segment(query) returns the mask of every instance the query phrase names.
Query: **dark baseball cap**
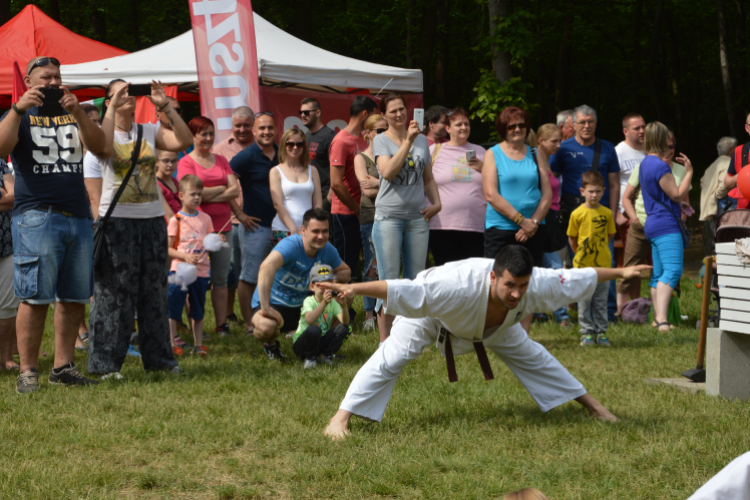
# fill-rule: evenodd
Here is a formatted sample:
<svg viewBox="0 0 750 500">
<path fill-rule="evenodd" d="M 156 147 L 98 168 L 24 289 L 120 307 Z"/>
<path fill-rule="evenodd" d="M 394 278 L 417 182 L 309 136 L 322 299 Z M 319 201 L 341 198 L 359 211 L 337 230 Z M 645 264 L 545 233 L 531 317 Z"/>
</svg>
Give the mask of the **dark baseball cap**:
<svg viewBox="0 0 750 500">
<path fill-rule="evenodd" d="M 310 282 L 313 283 L 327 281 L 334 281 L 334 276 L 333 271 L 331 267 L 327 265 L 316 265 L 311 269 L 309 277 L 310 277 Z"/>
</svg>

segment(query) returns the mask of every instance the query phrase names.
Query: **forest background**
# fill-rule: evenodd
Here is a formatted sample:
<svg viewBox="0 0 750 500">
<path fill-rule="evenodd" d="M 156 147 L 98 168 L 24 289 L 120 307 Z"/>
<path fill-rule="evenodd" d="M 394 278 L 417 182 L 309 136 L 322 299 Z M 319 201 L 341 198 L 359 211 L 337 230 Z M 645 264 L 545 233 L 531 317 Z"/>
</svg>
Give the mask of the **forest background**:
<svg viewBox="0 0 750 500">
<path fill-rule="evenodd" d="M 272 23 L 304 41 L 345 56 L 393 66 L 422 69 L 424 76 L 424 103 L 469 108 L 474 114 L 472 142 L 483 143 L 495 133 L 489 123 L 505 105 L 521 105 L 531 113 L 534 126 L 553 121 L 557 112 L 585 103 L 595 108 L 599 116 L 597 136 L 618 143 L 622 138 L 620 119 L 631 110 L 641 113 L 647 121 L 661 120 L 676 132 L 678 149 L 690 156 L 700 174 L 716 156 L 715 145 L 719 138 L 729 134 L 744 143 L 748 138 L 743 126 L 749 108 L 748 93 L 747 0 L 395 0 L 376 2 L 345 0 L 253 0 L 253 10 Z M 191 29 L 187 0 L 72 0 L 0 0 L 0 24 L 4 23 L 31 2 L 75 33 L 133 52 L 165 41 Z"/>
</svg>

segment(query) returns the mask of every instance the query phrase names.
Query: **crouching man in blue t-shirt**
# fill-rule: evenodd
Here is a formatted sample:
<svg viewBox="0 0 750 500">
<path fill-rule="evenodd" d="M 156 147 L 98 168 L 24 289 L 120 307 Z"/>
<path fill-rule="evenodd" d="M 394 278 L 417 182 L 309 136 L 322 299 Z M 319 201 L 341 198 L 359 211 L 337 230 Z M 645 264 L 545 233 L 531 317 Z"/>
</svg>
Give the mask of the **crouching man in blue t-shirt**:
<svg viewBox="0 0 750 500">
<path fill-rule="evenodd" d="M 332 267 L 336 282 L 349 283 L 351 274 L 350 269 L 341 259 L 335 247 L 328 242 L 329 234 L 329 224 L 328 213 L 319 208 L 314 208 L 304 213 L 301 233 L 286 237 L 275 247 L 261 265 L 258 277 L 258 285 L 252 299 L 254 336 L 264 343 L 264 350 L 269 359 L 284 360 L 277 338 L 282 331 L 295 331 L 299 322 L 302 305 L 309 291 L 309 273 L 314 266 L 327 265 Z"/>
</svg>

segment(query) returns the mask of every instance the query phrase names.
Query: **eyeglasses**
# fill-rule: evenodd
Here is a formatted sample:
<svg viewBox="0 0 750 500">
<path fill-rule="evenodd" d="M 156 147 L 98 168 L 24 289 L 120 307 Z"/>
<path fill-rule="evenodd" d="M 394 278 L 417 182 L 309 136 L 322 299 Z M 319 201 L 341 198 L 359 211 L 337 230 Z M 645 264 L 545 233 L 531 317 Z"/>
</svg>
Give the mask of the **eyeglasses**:
<svg viewBox="0 0 750 500">
<path fill-rule="evenodd" d="M 300 116 L 308 116 L 312 113 L 319 110 L 316 109 L 314 110 L 301 110 L 298 112 Z"/>
<path fill-rule="evenodd" d="M 43 57 L 32 64 L 32 65 L 27 73 L 27 77 L 35 67 L 43 67 L 51 63 L 59 68 L 60 67 L 60 63 L 58 59 L 50 57 Z"/>
<path fill-rule="evenodd" d="M 157 158 L 157 161 L 159 161 L 168 165 L 174 165 L 178 164 L 179 160 L 177 159 L 171 159 L 161 158 Z"/>
<path fill-rule="evenodd" d="M 517 129 L 521 130 L 526 129 L 526 124 L 524 123 L 518 123 L 514 124 L 510 124 L 506 127 L 508 131 L 512 131 Z"/>
<path fill-rule="evenodd" d="M 303 149 L 305 143 L 302 141 L 295 142 L 289 141 L 286 142 L 286 147 L 287 149 L 291 149 L 298 148 Z"/>
<path fill-rule="evenodd" d="M 265 115 L 269 116 L 274 117 L 274 115 L 272 112 L 268 111 L 260 111 L 256 113 L 255 114 L 256 119 L 257 117 Z"/>
<path fill-rule="evenodd" d="M 375 130 L 378 135 L 387 131 L 387 128 L 377 128 Z"/>
</svg>

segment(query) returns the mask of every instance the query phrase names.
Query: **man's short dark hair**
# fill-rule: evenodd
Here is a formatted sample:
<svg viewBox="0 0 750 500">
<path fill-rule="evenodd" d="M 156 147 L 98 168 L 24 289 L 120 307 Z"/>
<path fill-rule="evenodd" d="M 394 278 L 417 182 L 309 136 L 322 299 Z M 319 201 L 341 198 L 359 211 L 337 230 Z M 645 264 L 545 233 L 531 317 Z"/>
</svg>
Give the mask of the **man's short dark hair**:
<svg viewBox="0 0 750 500">
<path fill-rule="evenodd" d="M 428 123 L 436 123 L 440 121 L 441 117 L 449 112 L 449 109 L 443 106 L 439 105 L 434 105 L 426 110 L 425 115 L 425 121 Z"/>
<path fill-rule="evenodd" d="M 302 225 L 305 227 L 308 227 L 308 222 L 312 219 L 323 222 L 329 222 L 329 215 L 326 211 L 321 208 L 312 208 L 304 213 L 303 217 L 303 221 Z"/>
<path fill-rule="evenodd" d="M 502 247 L 495 257 L 495 261 L 493 266 L 493 270 L 496 276 L 500 277 L 506 269 L 514 278 L 532 275 L 533 266 L 534 262 L 531 254 L 524 246 L 512 244 Z"/>
<path fill-rule="evenodd" d="M 301 105 L 310 104 L 312 104 L 314 110 L 320 110 L 321 108 L 319 101 L 317 99 L 309 97 L 305 97 L 301 102 Z"/>
<path fill-rule="evenodd" d="M 350 116 L 353 117 L 357 116 L 364 111 L 370 113 L 376 109 L 377 109 L 377 104 L 373 100 L 368 97 L 363 95 L 358 95 L 352 102 L 350 108 Z"/>
<path fill-rule="evenodd" d="M 100 114 L 99 108 L 96 106 L 92 104 L 86 103 L 81 103 L 80 106 L 84 113 L 88 115 L 90 113 L 94 111 L 95 111 Z"/>
<path fill-rule="evenodd" d="M 623 117 L 623 128 L 628 128 L 630 120 L 636 118 L 642 118 L 642 115 L 638 113 L 632 112 L 630 112 Z"/>
</svg>

